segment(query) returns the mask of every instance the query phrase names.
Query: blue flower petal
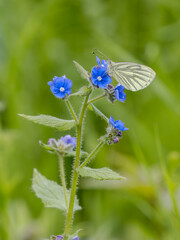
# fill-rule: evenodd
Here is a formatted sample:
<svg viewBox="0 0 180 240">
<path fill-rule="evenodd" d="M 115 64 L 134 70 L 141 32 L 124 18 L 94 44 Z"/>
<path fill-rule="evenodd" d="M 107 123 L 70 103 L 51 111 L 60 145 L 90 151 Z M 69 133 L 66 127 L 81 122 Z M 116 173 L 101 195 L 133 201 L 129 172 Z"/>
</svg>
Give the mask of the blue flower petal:
<svg viewBox="0 0 180 240">
<path fill-rule="evenodd" d="M 92 72 L 92 76 L 97 76 L 98 74 L 98 68 L 100 67 L 93 67 Z"/>
<path fill-rule="evenodd" d="M 126 99 L 126 93 L 124 93 L 125 87 L 119 84 L 115 87 L 115 95 L 116 99 L 122 102 L 124 102 Z"/>
<path fill-rule="evenodd" d="M 111 116 L 109 120 L 110 123 L 113 127 L 115 122 L 115 121 L 112 116 Z"/>
<path fill-rule="evenodd" d="M 112 80 L 110 76 L 108 74 L 106 77 L 106 84 L 110 84 Z"/>
<path fill-rule="evenodd" d="M 101 62 L 99 58 L 96 56 L 96 60 L 99 66 L 101 66 Z"/>
<path fill-rule="evenodd" d="M 61 137 L 61 139 L 65 144 L 69 144 L 73 146 L 74 147 L 76 147 L 76 137 L 71 137 L 71 135 L 67 135 L 63 137 Z"/>
<path fill-rule="evenodd" d="M 58 98 L 63 98 L 67 95 L 63 92 L 58 91 L 60 92 L 56 93 L 53 94 Z"/>
<path fill-rule="evenodd" d="M 71 93 L 71 89 L 69 88 L 68 90 L 67 88 L 64 92 L 66 96 L 66 94 L 70 95 Z"/>
<path fill-rule="evenodd" d="M 109 120 L 109 123 L 115 128 L 121 131 L 125 131 L 129 129 L 127 128 L 125 128 L 124 124 L 125 126 L 125 124 L 119 120 L 115 121 L 112 116 L 111 116 Z"/>
<path fill-rule="evenodd" d="M 72 81 L 70 79 L 66 79 L 64 82 L 64 88 L 67 89 L 72 88 Z"/>
<path fill-rule="evenodd" d="M 49 86 L 53 86 L 55 84 L 51 81 L 49 81 L 48 84 Z"/>
<path fill-rule="evenodd" d="M 101 63 L 102 61 L 101 67 L 102 65 L 107 68 L 107 60 L 102 60 Z"/>
<path fill-rule="evenodd" d="M 51 86 L 50 88 L 53 94 L 54 93 L 59 93 L 60 92 L 59 88 L 55 87 L 56 86 Z"/>
</svg>

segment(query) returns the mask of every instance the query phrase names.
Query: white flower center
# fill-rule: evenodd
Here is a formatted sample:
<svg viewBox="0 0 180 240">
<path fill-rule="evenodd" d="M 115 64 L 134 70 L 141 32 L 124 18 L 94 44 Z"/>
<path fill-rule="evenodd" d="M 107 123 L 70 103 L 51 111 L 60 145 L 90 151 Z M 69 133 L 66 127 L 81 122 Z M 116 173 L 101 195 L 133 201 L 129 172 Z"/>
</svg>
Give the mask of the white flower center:
<svg viewBox="0 0 180 240">
<path fill-rule="evenodd" d="M 98 81 L 101 81 L 102 79 L 101 75 L 100 77 L 99 75 L 97 78 Z"/>
<path fill-rule="evenodd" d="M 101 66 L 104 67 L 103 63 Z"/>
<path fill-rule="evenodd" d="M 65 88 L 63 87 L 61 87 L 60 90 L 60 92 L 64 92 Z"/>
</svg>

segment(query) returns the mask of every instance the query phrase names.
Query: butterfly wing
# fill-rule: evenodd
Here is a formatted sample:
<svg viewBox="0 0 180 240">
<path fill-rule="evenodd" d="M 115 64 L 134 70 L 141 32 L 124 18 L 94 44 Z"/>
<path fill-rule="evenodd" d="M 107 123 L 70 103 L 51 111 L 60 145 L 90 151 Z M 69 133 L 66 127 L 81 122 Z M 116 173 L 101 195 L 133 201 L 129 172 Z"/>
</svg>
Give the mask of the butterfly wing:
<svg viewBox="0 0 180 240">
<path fill-rule="evenodd" d="M 127 62 L 123 62 L 115 63 L 111 61 L 108 61 L 108 74 L 116 79 L 116 81 L 120 83 L 122 85 L 127 89 L 133 91 L 137 91 L 143 89 L 149 85 L 153 80 L 155 77 L 156 73 L 149 67 L 143 65 L 132 63 Z"/>
</svg>

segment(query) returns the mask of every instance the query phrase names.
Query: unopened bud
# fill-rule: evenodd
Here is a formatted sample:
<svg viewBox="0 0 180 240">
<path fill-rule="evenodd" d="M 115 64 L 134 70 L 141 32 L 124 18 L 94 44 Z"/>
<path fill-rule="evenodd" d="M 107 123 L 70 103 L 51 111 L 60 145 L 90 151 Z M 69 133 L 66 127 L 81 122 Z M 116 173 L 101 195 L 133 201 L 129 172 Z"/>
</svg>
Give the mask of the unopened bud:
<svg viewBox="0 0 180 240">
<path fill-rule="evenodd" d="M 118 143 L 119 142 L 119 138 L 117 137 L 113 139 L 113 141 L 114 143 Z"/>
</svg>

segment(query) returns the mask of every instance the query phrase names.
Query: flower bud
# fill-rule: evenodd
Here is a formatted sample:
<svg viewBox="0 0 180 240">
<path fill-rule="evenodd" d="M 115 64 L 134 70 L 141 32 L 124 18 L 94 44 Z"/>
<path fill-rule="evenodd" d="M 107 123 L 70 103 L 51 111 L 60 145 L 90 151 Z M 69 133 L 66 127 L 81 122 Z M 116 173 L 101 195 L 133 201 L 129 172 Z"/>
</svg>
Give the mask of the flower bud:
<svg viewBox="0 0 180 240">
<path fill-rule="evenodd" d="M 118 143 L 119 142 L 119 138 L 117 137 L 116 136 L 113 140 L 114 143 Z"/>
</svg>

